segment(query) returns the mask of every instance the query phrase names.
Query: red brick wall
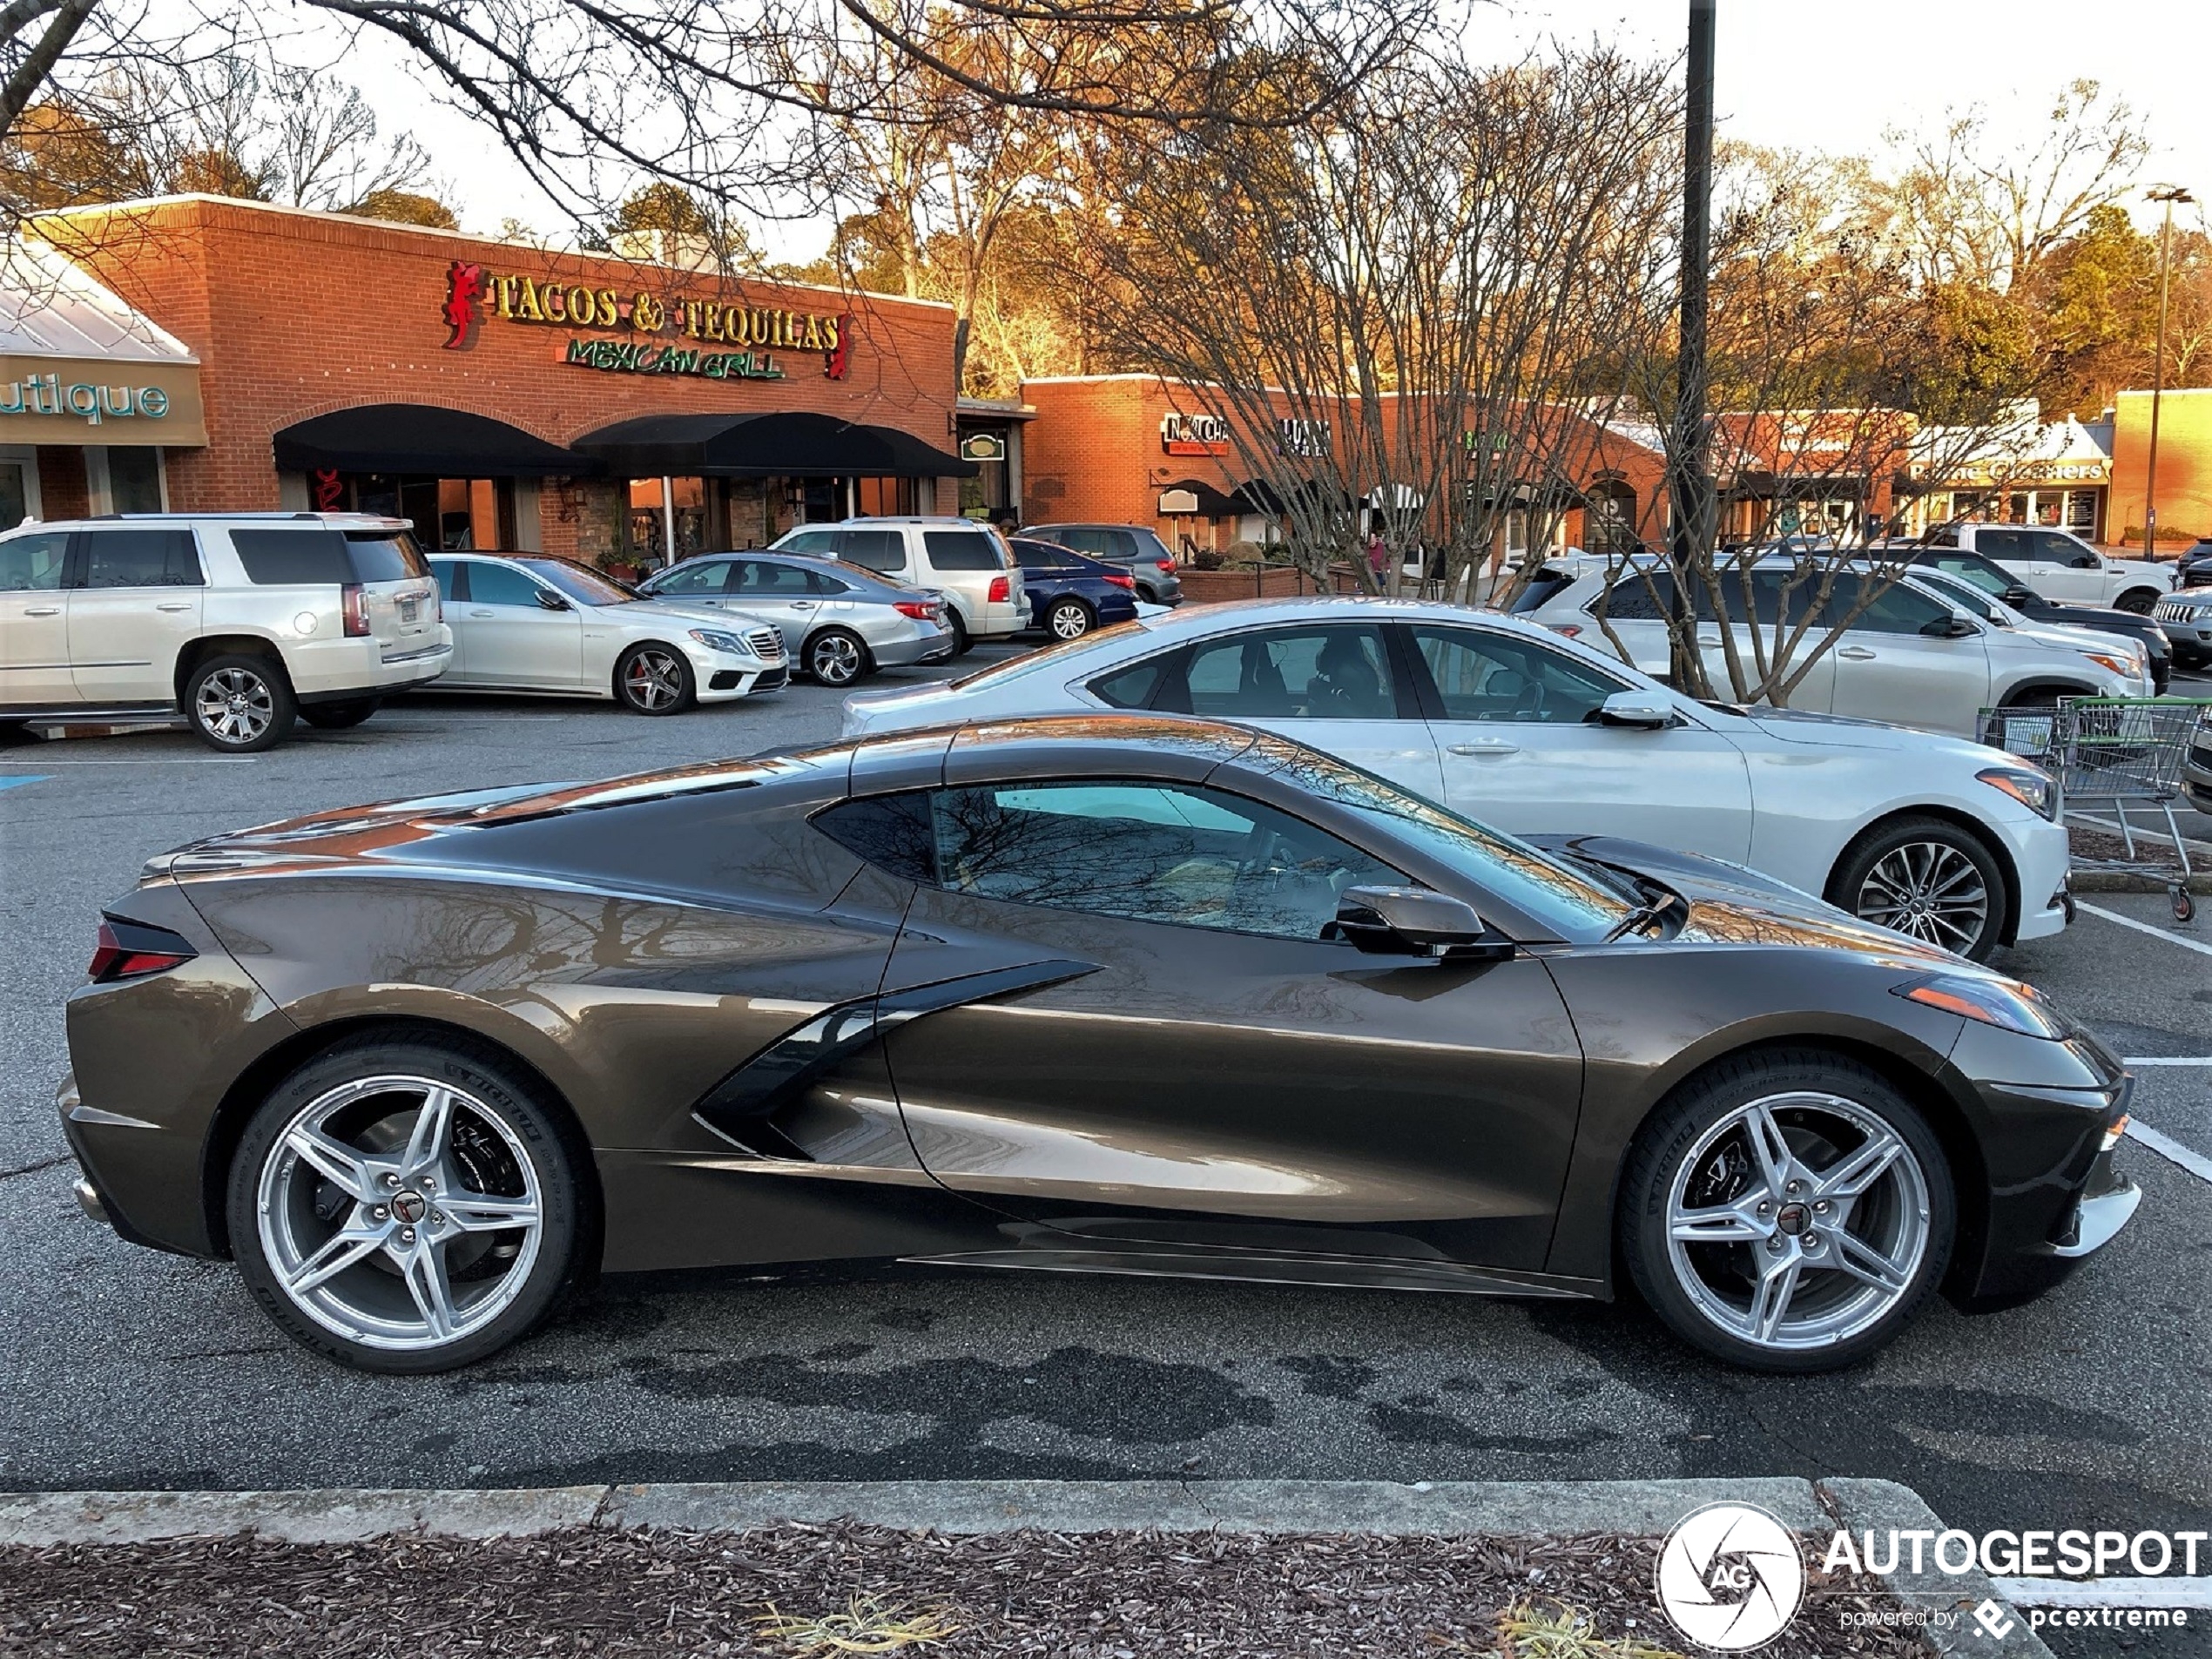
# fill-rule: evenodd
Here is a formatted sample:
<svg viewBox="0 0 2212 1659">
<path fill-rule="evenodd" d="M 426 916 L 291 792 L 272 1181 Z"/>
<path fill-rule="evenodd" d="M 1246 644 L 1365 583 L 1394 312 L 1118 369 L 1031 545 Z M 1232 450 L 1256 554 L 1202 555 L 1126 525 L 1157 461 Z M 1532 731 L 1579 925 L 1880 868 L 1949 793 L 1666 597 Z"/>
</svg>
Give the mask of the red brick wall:
<svg viewBox="0 0 2212 1659">
<path fill-rule="evenodd" d="M 652 413 L 814 411 L 903 429 L 943 451 L 952 449 L 954 319 L 949 308 L 874 296 L 721 280 L 594 256 L 549 253 L 459 236 L 223 200 L 186 199 L 79 212 L 41 223 L 44 233 L 199 355 L 210 441 L 206 450 L 169 452 L 171 503 L 175 509 L 269 509 L 280 505 L 270 443 L 276 430 L 319 414 L 368 403 L 410 402 L 470 409 L 563 444 L 617 420 Z M 570 337 L 618 338 L 617 331 L 531 325 L 487 315 L 468 350 L 444 349 L 448 267 L 456 258 L 565 283 L 852 316 L 847 378 L 826 379 L 818 354 L 775 351 L 788 379 L 765 381 L 610 373 L 569 366 L 560 360 Z M 561 520 L 561 496 L 549 480 L 543 508 L 548 551 L 574 546 L 576 522 Z"/>
<path fill-rule="evenodd" d="M 84 449 L 71 446 L 39 446 L 37 451 L 41 518 L 49 521 L 83 517 L 91 512 L 89 482 Z"/>
</svg>

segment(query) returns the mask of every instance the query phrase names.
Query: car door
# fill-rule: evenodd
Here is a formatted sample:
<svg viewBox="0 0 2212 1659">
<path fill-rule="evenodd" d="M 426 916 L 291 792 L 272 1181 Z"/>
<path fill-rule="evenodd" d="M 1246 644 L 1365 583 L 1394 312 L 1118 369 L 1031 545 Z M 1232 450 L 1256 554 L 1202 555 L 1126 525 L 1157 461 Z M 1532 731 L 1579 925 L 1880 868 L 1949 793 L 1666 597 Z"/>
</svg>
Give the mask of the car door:
<svg viewBox="0 0 2212 1659">
<path fill-rule="evenodd" d="M 77 699 L 70 664 L 64 579 L 71 536 L 65 531 L 38 531 L 0 542 L 0 706 L 37 707 L 68 705 Z"/>
<path fill-rule="evenodd" d="M 1198 640 L 1169 661 L 1146 705 L 1156 711 L 1233 721 L 1276 732 L 1382 775 L 1426 798 L 1437 798 L 1441 784 L 1438 757 L 1419 708 L 1393 662 L 1385 629 L 1372 622 L 1304 622 L 1272 625 L 1257 624 Z M 1116 706 L 1131 706 L 1111 684 L 1091 688 Z M 1133 671 L 1121 670 L 1109 678 L 1116 683 Z"/>
<path fill-rule="evenodd" d="M 2071 545 L 2059 546 L 2062 539 L 2025 529 L 2000 526 L 1980 526 L 1974 530 L 1974 550 L 1998 562 L 2047 599 L 2079 603 L 2101 601 L 2102 595 L 2102 570 L 2087 572 L 2074 567 Z"/>
<path fill-rule="evenodd" d="M 583 685 L 583 617 L 573 605 L 516 567 L 490 560 L 468 560 L 469 595 L 459 620 L 469 629 L 466 671 L 469 684 L 550 691 L 598 690 Z M 560 599 L 560 609 L 549 608 L 541 594 Z"/>
<path fill-rule="evenodd" d="M 1515 633 L 1470 624 L 1411 623 L 1399 624 L 1411 647 L 1417 689 L 1441 769 L 1443 804 L 1485 823 L 1517 833 L 1598 833 L 1738 861 L 1748 856 L 1751 838 L 1751 800 L 1746 759 L 1726 738 L 1685 716 L 1671 728 L 1649 730 L 1602 725 L 1595 714 L 1607 698 L 1631 685 L 1573 656 Z"/>
<path fill-rule="evenodd" d="M 957 999 L 960 978 L 1022 964 L 1035 985 L 948 1008 L 897 1028 L 887 1049 L 909 1134 L 926 1169 L 948 1187 L 1021 1219 L 1089 1238 L 1538 1267 L 1546 1248 L 1575 1129 L 1581 1060 L 1570 1021 L 1541 961 L 1530 957 L 1466 968 L 1369 957 L 1322 934 L 1345 887 L 1406 879 L 1376 857 L 1285 811 L 1218 789 L 1149 779 L 1082 779 L 972 785 L 931 792 L 935 878 L 915 892 L 884 983 L 889 998 L 912 986 Z"/>
<path fill-rule="evenodd" d="M 100 705 L 168 704 L 176 698 L 176 665 L 185 646 L 200 632 L 206 580 L 195 536 L 190 529 L 125 525 L 79 532 L 67 597 L 69 651 L 76 695 L 80 701 Z"/>
<path fill-rule="evenodd" d="M 775 626 L 780 635 L 787 657 L 797 658 L 820 609 L 819 583 L 814 574 L 800 567 L 765 560 L 740 559 L 732 561 L 732 586 L 728 605 Z"/>
<path fill-rule="evenodd" d="M 735 574 L 731 560 L 714 558 L 692 558 L 679 563 L 655 577 L 644 590 L 648 597 L 682 604 L 723 608 Z"/>
<path fill-rule="evenodd" d="M 1866 604 L 1830 651 L 1835 661 L 1834 713 L 1905 726 L 1971 736 L 1976 732 L 1979 711 L 1989 703 L 1990 666 L 1983 626 L 1903 583 L 1891 583 Z M 1828 615 L 1840 621 L 1861 602 L 1865 577 L 1847 572 L 1838 575 L 1831 593 Z M 1946 631 L 1956 626 L 1969 631 L 1952 637 Z"/>
<path fill-rule="evenodd" d="M 469 680 L 467 667 L 467 641 L 469 631 L 465 615 L 468 588 L 468 568 L 465 561 L 432 557 L 428 562 L 431 573 L 440 590 L 442 612 L 452 637 L 452 653 L 447 670 L 441 678 L 448 685 L 464 685 Z"/>
</svg>

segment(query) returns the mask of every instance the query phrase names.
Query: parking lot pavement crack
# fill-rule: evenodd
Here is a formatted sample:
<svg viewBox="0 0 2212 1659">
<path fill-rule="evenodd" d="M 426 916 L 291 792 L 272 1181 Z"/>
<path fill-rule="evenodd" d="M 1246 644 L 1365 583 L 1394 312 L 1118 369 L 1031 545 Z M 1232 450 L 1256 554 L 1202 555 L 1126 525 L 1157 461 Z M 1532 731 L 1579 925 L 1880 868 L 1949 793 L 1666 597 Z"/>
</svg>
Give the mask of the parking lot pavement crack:
<svg viewBox="0 0 2212 1659">
<path fill-rule="evenodd" d="M 0 1171 L 0 1180 L 36 1173 L 69 1163 L 71 1156 L 65 1153 L 28 1164 Z"/>
</svg>

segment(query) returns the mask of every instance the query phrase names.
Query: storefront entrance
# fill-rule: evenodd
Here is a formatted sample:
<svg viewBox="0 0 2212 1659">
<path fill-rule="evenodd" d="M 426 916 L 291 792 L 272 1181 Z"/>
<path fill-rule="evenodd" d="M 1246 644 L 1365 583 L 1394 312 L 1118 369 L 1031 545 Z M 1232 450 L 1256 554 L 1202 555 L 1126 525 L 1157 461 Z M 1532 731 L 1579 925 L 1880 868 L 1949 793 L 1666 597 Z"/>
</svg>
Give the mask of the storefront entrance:
<svg viewBox="0 0 2212 1659">
<path fill-rule="evenodd" d="M 473 479 L 375 474 L 324 474 L 312 481 L 319 509 L 357 511 L 406 519 L 413 523 L 418 542 L 428 550 L 488 550 L 519 549 L 515 489 L 512 479 Z"/>
</svg>

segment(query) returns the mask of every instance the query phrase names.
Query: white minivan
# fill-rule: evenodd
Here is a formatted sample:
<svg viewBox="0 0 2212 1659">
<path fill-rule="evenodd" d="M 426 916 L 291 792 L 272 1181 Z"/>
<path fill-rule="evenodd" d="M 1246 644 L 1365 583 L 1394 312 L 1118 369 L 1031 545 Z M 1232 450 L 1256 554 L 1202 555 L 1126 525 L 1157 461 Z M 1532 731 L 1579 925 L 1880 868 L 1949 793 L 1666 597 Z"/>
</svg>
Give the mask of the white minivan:
<svg viewBox="0 0 2212 1659">
<path fill-rule="evenodd" d="M 406 521 L 365 515 L 301 513 L 124 515 L 51 523 L 29 521 L 0 536 L 0 723 L 179 716 L 207 745 L 230 753 L 263 750 L 287 737 L 297 718 L 322 728 L 350 727 L 370 717 L 387 695 L 438 678 L 452 658 L 452 637 L 442 618 L 438 590 Z"/>
<path fill-rule="evenodd" d="M 964 654 L 978 640 L 1008 638 L 1030 624 L 1029 608 L 1022 577 L 1008 543 L 993 526 L 972 519 L 943 516 L 860 517 L 794 529 L 771 545 L 774 552 L 845 561 L 912 586 L 941 590 L 948 603 L 946 621 L 955 638 L 954 655 Z"/>
</svg>

